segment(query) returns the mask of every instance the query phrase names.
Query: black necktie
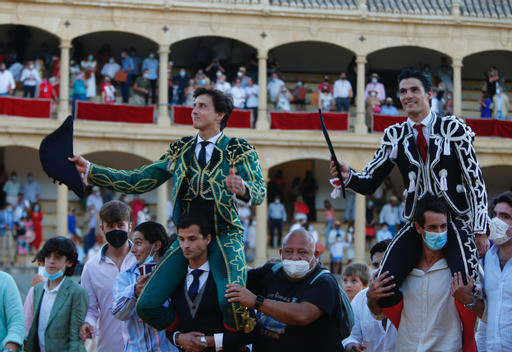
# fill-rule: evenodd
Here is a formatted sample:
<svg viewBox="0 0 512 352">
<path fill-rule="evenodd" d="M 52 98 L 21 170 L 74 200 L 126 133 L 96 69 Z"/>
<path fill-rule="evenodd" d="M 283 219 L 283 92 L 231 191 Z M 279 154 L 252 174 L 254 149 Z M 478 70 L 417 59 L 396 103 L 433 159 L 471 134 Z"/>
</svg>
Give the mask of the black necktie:
<svg viewBox="0 0 512 352">
<path fill-rule="evenodd" d="M 206 141 L 202 141 L 201 143 L 200 141 L 201 147 L 199 154 L 198 161 L 201 168 L 204 168 L 206 164 L 206 146 L 212 142 Z"/>
<path fill-rule="evenodd" d="M 188 294 L 192 302 L 193 301 L 194 301 L 196 297 L 199 290 L 199 279 L 200 275 L 204 272 L 200 269 L 194 269 L 191 274 L 193 275 L 193 281 L 188 290 Z"/>
</svg>

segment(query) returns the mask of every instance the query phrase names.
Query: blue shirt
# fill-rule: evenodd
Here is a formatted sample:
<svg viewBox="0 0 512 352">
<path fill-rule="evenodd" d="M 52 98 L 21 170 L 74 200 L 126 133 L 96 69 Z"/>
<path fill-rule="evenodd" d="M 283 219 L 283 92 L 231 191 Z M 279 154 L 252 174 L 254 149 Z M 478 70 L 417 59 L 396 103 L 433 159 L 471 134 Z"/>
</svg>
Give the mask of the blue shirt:
<svg viewBox="0 0 512 352">
<path fill-rule="evenodd" d="M 23 309 L 19 292 L 14 279 L 8 274 L 4 272 L 0 272 L 0 347 L 2 350 L 7 342 L 12 342 L 22 346 L 25 335 L 25 321 Z"/>
<path fill-rule="evenodd" d="M 9 212 L 5 210 L 1 210 L 3 211 L 0 211 L 0 236 L 4 236 L 6 231 L 8 231 L 12 230 L 13 224 L 13 217 L 12 212 L 13 211 Z M 9 225 L 7 229 L 3 229 L 5 225 Z"/>
<path fill-rule="evenodd" d="M 146 68 L 147 69 L 149 70 L 149 74 L 148 79 L 152 80 L 156 80 L 158 77 L 158 70 L 159 64 L 158 60 L 154 59 L 146 58 L 143 62 L 142 66 L 142 70 L 143 72 Z"/>
<path fill-rule="evenodd" d="M 387 105 L 382 105 L 381 108 L 381 114 L 383 115 L 398 116 L 398 112 L 397 108 L 391 105 L 389 108 Z"/>
<path fill-rule="evenodd" d="M 120 273 L 115 279 L 113 289 L 113 301 L 110 308 L 111 313 L 118 319 L 126 322 L 126 327 L 129 335 L 129 339 L 124 351 L 152 351 L 157 352 L 178 351 L 178 349 L 172 345 L 166 336 L 165 330 L 159 331 L 140 321 L 140 318 L 136 315 L 135 310 L 137 299 L 134 295 L 134 291 L 137 280 L 140 275 L 137 262 L 132 267 Z"/>
<path fill-rule="evenodd" d="M 121 69 L 125 70 L 130 69 L 132 70 L 127 72 L 129 75 L 136 74 L 132 71 L 135 70 L 135 67 L 133 59 L 130 57 L 128 56 L 122 59 L 122 61 Z"/>
<path fill-rule="evenodd" d="M 491 112 L 490 108 L 491 104 L 491 100 L 490 98 L 486 98 L 484 101 L 485 106 L 481 106 L 481 117 L 484 118 L 490 118 L 491 116 Z"/>
</svg>

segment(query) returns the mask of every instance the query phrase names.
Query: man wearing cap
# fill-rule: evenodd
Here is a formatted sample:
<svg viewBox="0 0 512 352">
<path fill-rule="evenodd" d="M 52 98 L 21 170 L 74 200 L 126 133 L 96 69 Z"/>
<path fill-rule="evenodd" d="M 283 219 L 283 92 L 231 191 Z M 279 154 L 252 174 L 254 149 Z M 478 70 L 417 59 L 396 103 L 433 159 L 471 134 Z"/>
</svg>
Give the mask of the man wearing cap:
<svg viewBox="0 0 512 352">
<path fill-rule="evenodd" d="M 365 97 L 364 95 L 365 101 L 366 101 L 370 95 L 370 91 L 376 91 L 379 101 L 384 101 L 385 97 L 386 97 L 384 85 L 383 84 L 379 82 L 379 75 L 376 73 L 372 73 L 370 77 L 370 81 L 367 85 L 365 91 Z"/>
<path fill-rule="evenodd" d="M 404 182 L 405 192 L 404 218 L 408 221 L 393 239 L 385 254 L 381 268 L 381 273 L 390 272 L 390 281 L 385 286 L 392 285 L 392 292 L 389 296 L 379 299 L 378 303 L 388 318 L 397 326 L 400 319 L 400 314 L 403 303 L 400 287 L 419 260 L 417 239 L 418 235 L 412 219 L 419 199 L 428 194 L 443 198 L 448 205 L 453 225 L 448 229 L 447 242 L 444 248 L 447 262 L 452 274 L 461 273 L 466 286 L 468 274 L 476 280 L 478 275 L 478 254 L 483 256 L 489 247 L 489 241 L 486 234 L 488 221 L 486 188 L 473 145 L 474 134 L 466 124 L 454 116 L 440 117 L 430 111 L 429 101 L 432 97 L 432 84 L 428 76 L 421 70 L 406 69 L 398 75 L 399 92 L 402 105 L 408 116 L 407 121 L 390 126 L 385 130 L 380 147 L 376 152 L 372 161 L 359 174 L 343 162 L 339 163 L 342 178 L 346 186 L 361 194 L 372 195 L 397 164 Z M 476 346 L 474 342 L 474 327 L 476 318 L 468 309 L 461 305 L 457 305 L 464 329 L 464 346 Z M 336 166 L 331 162 L 331 175 L 338 177 Z"/>
<path fill-rule="evenodd" d="M 394 106 L 393 105 L 393 100 L 391 97 L 387 97 L 384 102 L 384 103 L 381 107 L 381 113 L 382 115 L 397 116 L 399 115 L 397 108 Z"/>
</svg>

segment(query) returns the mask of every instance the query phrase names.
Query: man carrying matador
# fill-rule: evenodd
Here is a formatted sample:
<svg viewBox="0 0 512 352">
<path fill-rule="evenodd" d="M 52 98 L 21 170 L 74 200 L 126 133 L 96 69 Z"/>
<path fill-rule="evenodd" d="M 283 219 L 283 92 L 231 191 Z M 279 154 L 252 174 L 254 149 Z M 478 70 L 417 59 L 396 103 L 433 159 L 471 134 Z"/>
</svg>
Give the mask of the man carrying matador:
<svg viewBox="0 0 512 352">
<path fill-rule="evenodd" d="M 176 222 L 181 214 L 197 212 L 208 216 L 214 230 L 212 241 L 209 247 L 209 258 L 213 277 L 217 287 L 220 307 L 224 317 L 224 324 L 227 330 L 232 331 L 243 329 L 246 323 L 242 318 L 243 306 L 228 303 L 224 297 L 226 284 L 237 283 L 245 286 L 246 278 L 246 264 L 244 254 L 243 228 L 238 215 L 237 200 L 258 205 L 264 200 L 266 191 L 256 150 L 243 139 L 229 138 L 222 132 L 233 109 L 232 97 L 210 87 L 200 87 L 195 90 L 192 115 L 193 127 L 199 130 L 198 136 L 183 137 L 172 143 L 167 151 L 159 160 L 132 171 L 124 171 L 100 166 L 89 162 L 80 156 L 70 158 L 83 178 L 84 182 L 128 194 L 139 194 L 153 190 L 172 177 L 173 181 L 172 199 L 174 206 L 173 217 Z M 178 318 L 172 309 L 163 306 L 175 290 L 179 288 L 187 273 L 187 262 L 177 240 L 170 248 L 153 274 L 149 279 L 137 302 L 136 311 L 141 319 L 158 330 L 169 328 L 176 324 Z"/>
</svg>

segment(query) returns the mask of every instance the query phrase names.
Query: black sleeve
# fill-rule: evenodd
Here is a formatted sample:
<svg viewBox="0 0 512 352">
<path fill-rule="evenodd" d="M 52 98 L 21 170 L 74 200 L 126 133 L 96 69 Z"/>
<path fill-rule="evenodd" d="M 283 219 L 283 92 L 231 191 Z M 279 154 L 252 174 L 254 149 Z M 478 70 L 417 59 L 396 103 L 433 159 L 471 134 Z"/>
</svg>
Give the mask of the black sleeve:
<svg viewBox="0 0 512 352">
<path fill-rule="evenodd" d="M 261 294 L 262 290 L 264 286 L 264 283 L 268 274 L 272 273 L 272 267 L 277 263 L 269 263 L 258 268 L 249 270 L 248 273 L 246 286 L 252 293 L 257 295 Z"/>
<path fill-rule="evenodd" d="M 238 332 L 225 332 L 223 335 L 223 350 L 234 350 L 242 346 L 248 345 L 254 343 L 255 339 L 256 339 L 258 327 L 254 327 L 256 328 L 250 333 Z"/>
<path fill-rule="evenodd" d="M 337 303 L 340 299 L 339 287 L 335 279 L 329 274 L 324 274 L 312 283 L 309 287 L 304 293 L 301 302 L 308 302 L 316 306 L 326 312 L 330 316 L 334 312 Z"/>
</svg>

